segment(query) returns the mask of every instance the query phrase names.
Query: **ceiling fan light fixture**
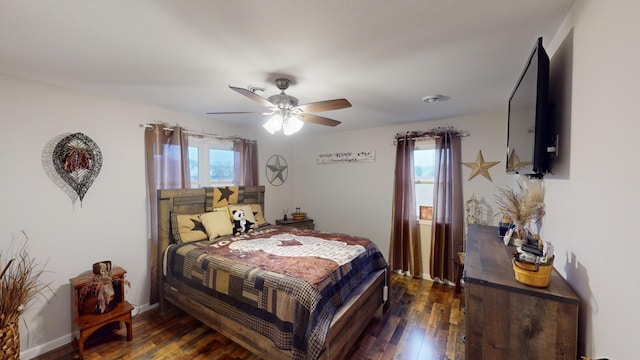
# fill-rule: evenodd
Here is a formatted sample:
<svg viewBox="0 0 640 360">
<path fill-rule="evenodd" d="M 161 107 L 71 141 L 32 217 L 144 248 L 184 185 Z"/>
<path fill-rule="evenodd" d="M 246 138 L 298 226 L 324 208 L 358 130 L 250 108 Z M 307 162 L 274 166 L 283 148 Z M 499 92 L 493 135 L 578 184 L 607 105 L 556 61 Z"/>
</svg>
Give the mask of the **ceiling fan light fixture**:
<svg viewBox="0 0 640 360">
<path fill-rule="evenodd" d="M 276 95 L 270 96 L 267 100 L 273 104 L 280 109 L 290 109 L 296 107 L 298 104 L 298 99 L 292 96 L 282 93 Z"/>
<path fill-rule="evenodd" d="M 341 109 L 351 107 L 351 104 L 344 98 L 320 101 L 298 105 L 298 99 L 285 93 L 285 91 L 290 84 L 290 80 L 285 78 L 278 78 L 275 83 L 282 93 L 265 98 L 255 93 L 264 91 L 263 87 L 259 85 L 250 85 L 246 88 L 236 87 L 229 85 L 229 88 L 269 109 L 269 111 L 264 113 L 252 112 L 212 112 L 206 114 L 243 114 L 272 115 L 267 121 L 263 123 L 263 127 L 270 133 L 273 134 L 282 129 L 285 135 L 290 135 L 299 131 L 305 122 L 310 122 L 321 125 L 330 126 L 335 126 L 341 123 L 340 121 L 312 114 L 314 112 L 320 112 Z"/>
<path fill-rule="evenodd" d="M 263 126 L 269 133 L 274 134 L 282 128 L 283 123 L 282 118 L 280 114 L 277 114 L 268 119 L 263 125 Z"/>
<path fill-rule="evenodd" d="M 304 123 L 302 120 L 300 120 L 298 116 L 289 116 L 284 119 L 282 124 L 283 132 L 285 135 L 289 135 L 293 134 L 297 132 L 303 127 Z"/>
</svg>

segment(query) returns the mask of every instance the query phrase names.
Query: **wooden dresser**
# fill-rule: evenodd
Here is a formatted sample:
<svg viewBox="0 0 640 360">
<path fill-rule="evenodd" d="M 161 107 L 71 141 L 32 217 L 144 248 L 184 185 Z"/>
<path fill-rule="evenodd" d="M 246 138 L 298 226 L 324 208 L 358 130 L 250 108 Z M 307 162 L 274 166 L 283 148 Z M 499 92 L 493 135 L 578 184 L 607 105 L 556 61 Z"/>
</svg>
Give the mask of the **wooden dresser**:
<svg viewBox="0 0 640 360">
<path fill-rule="evenodd" d="M 511 259 L 514 247 L 504 245 L 496 227 L 477 225 L 469 225 L 464 272 L 466 307 L 465 351 L 466 359 L 500 360 L 577 359 L 578 325 L 578 315 L 580 299 L 554 268 L 550 284 L 547 288 L 535 288 L 520 283 L 515 280 Z"/>
</svg>

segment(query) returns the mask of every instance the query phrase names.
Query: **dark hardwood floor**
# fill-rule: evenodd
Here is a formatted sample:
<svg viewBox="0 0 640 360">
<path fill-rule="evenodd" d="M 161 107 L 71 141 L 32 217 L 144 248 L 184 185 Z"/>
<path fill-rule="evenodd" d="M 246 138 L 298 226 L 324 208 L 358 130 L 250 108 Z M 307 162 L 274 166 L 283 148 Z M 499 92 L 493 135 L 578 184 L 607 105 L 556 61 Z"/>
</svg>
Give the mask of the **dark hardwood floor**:
<svg viewBox="0 0 640 360">
<path fill-rule="evenodd" d="M 390 291 L 391 309 L 385 321 L 381 316 L 376 316 L 361 336 L 357 345 L 347 359 L 448 359 L 453 360 L 464 359 L 464 345 L 461 340 L 464 330 L 464 296 L 454 293 L 454 287 L 419 279 L 393 274 L 391 278 Z M 133 317 L 133 342 L 127 342 L 125 329 L 104 328 L 91 335 L 85 344 L 85 359 L 184 359 L 259 360 L 258 357 L 179 310 L 174 309 L 161 315 L 157 308 Z M 62 360 L 78 358 L 76 352 L 70 344 L 35 358 L 39 360 Z"/>
</svg>

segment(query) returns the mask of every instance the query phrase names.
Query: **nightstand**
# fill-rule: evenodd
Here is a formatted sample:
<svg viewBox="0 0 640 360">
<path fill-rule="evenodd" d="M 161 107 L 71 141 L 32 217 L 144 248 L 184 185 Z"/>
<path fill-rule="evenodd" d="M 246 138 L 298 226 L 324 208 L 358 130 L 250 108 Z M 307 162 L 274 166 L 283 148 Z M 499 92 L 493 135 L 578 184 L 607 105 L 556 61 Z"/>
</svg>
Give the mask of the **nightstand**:
<svg viewBox="0 0 640 360">
<path fill-rule="evenodd" d="M 306 218 L 301 220 L 287 219 L 289 220 L 277 219 L 276 221 L 276 225 L 279 225 L 292 227 L 300 229 L 308 229 L 313 230 L 314 228 L 314 224 L 313 220 L 314 219 Z"/>
<path fill-rule="evenodd" d="M 93 279 L 94 274 L 83 275 L 70 279 L 73 300 L 74 322 L 74 328 L 78 332 L 78 336 L 74 338 L 74 344 L 77 348 L 79 353 L 79 358 L 83 360 L 84 346 L 84 342 L 92 333 L 106 325 L 116 323 L 119 327 L 122 321 L 125 323 L 127 332 L 127 341 L 132 341 L 132 319 L 131 312 L 134 308 L 125 300 L 124 281 L 124 277 L 127 271 L 120 267 L 113 268 L 113 278 L 122 281 L 114 281 L 113 285 L 115 294 L 114 299 L 109 303 L 107 312 L 101 313 L 97 313 L 83 309 L 80 305 L 80 291 L 85 284 Z M 87 301 L 88 297 L 83 300 Z"/>
</svg>

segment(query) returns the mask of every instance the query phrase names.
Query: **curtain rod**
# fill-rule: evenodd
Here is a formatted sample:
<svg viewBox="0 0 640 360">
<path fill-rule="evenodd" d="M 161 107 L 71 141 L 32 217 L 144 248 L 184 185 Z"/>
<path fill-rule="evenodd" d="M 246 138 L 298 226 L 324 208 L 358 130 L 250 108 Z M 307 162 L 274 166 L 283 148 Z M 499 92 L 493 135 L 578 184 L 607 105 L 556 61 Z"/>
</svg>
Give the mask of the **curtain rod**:
<svg viewBox="0 0 640 360">
<path fill-rule="evenodd" d="M 201 132 L 197 132 L 187 129 L 183 128 L 184 132 L 191 135 L 211 137 L 222 140 L 242 140 L 247 141 L 256 142 L 256 140 L 246 139 L 241 137 L 235 136 L 220 136 L 220 135 Z M 140 124 L 140 127 L 149 128 L 153 128 L 153 125 L 164 125 L 163 130 L 168 131 L 173 131 L 173 128 L 166 126 L 171 126 L 167 124 L 158 123 L 154 124 Z"/>
<path fill-rule="evenodd" d="M 468 132 L 460 130 L 450 126 L 446 127 L 437 127 L 427 130 L 423 130 L 400 132 L 396 133 L 394 140 L 394 146 L 397 142 L 397 141 L 402 139 L 407 138 L 415 140 L 428 139 L 435 139 L 441 137 L 445 133 L 450 133 L 457 136 L 462 137 L 471 136 Z"/>
</svg>

